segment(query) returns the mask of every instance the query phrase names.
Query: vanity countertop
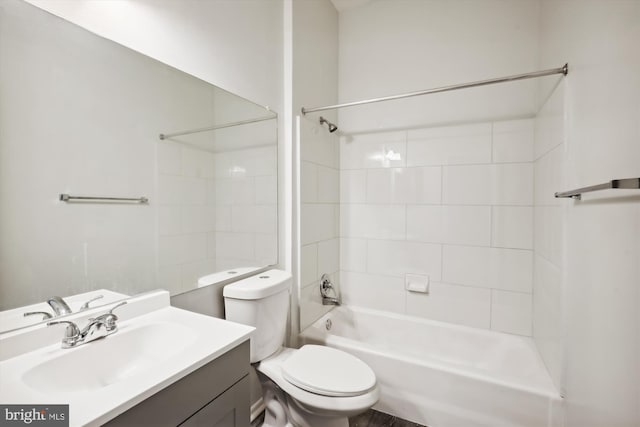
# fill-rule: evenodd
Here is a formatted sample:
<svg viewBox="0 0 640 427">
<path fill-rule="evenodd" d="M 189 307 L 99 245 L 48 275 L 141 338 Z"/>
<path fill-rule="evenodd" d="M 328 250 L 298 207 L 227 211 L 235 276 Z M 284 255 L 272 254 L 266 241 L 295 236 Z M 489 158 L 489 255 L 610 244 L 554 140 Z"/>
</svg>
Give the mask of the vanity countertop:
<svg viewBox="0 0 640 427">
<path fill-rule="evenodd" d="M 18 354 L 5 354 L 0 361 L 0 401 L 4 404 L 70 404 L 70 426 L 98 426 L 129 409 L 171 384 L 222 355 L 249 338 L 254 328 L 215 318 L 194 313 L 168 306 L 168 294 L 157 297 L 163 301 L 150 312 L 132 314 L 135 310 L 135 297 L 128 305 L 128 316 L 121 316 L 117 332 L 104 338 L 70 349 L 61 349 L 59 341 L 36 348 L 28 348 L 29 337 L 0 338 L 0 346 L 16 343 L 26 350 Z M 34 337 L 40 337 L 54 329 L 61 339 L 64 333 L 64 327 L 44 327 L 32 332 Z M 79 326 L 85 324 L 78 319 Z"/>
</svg>

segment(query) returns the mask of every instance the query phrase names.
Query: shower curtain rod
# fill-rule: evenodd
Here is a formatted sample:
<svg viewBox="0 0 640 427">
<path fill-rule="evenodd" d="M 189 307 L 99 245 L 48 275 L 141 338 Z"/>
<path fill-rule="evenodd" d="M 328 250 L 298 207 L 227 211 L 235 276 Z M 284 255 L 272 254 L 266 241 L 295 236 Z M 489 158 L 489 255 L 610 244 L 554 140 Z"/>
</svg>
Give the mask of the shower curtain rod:
<svg viewBox="0 0 640 427">
<path fill-rule="evenodd" d="M 303 115 L 309 113 L 335 109 L 354 106 L 399 99 L 430 94 L 475 87 L 499 83 L 521 80 L 559 74 L 568 75 L 568 64 L 565 64 L 564 66 L 557 68 L 503 77 L 466 83 L 435 88 L 414 92 L 371 99 L 313 108 L 308 108 L 302 107 L 301 111 Z"/>
<path fill-rule="evenodd" d="M 241 121 L 233 122 L 224 124 L 201 128 L 171 133 L 165 134 L 159 134 L 159 139 L 162 140 L 173 137 L 197 133 L 215 130 L 225 128 L 241 125 L 274 119 L 277 117 L 275 116 L 269 116 L 252 119 Z"/>
</svg>

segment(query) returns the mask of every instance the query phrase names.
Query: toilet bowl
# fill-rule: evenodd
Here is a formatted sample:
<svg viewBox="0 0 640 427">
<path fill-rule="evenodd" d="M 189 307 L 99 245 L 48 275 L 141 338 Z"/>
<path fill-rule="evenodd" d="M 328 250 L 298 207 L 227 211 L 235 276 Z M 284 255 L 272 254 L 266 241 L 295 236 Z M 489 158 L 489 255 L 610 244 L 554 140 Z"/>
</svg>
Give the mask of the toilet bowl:
<svg viewBox="0 0 640 427">
<path fill-rule="evenodd" d="M 344 352 L 327 347 L 312 345 L 305 345 L 298 350 L 285 348 L 256 365 L 256 369 L 261 375 L 263 389 L 272 390 L 276 403 L 265 401 L 266 413 L 264 427 L 283 427 L 292 425 L 296 427 L 311 427 L 348 426 L 348 417 L 364 412 L 375 404 L 379 398 L 379 390 L 374 373 L 364 362 Z M 298 422 L 286 424 L 291 418 Z M 274 390 L 270 382 L 277 386 Z M 274 404 L 281 407 L 274 409 Z"/>
<path fill-rule="evenodd" d="M 298 349 L 283 347 L 288 311 L 291 274 L 278 270 L 271 270 L 225 286 L 224 291 L 226 319 L 256 327 L 251 339 L 251 361 L 257 372 L 261 382 L 265 407 L 265 420 L 262 427 L 348 427 L 348 417 L 364 412 L 373 406 L 379 398 L 379 389 L 374 372 L 361 360 L 340 350 L 318 345 L 306 345 Z"/>
</svg>

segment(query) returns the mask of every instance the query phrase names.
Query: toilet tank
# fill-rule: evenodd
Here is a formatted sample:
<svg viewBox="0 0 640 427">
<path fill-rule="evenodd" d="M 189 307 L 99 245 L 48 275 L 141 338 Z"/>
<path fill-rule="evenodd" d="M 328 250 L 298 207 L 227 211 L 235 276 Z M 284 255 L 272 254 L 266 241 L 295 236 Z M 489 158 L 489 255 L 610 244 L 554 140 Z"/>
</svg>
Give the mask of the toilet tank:
<svg viewBox="0 0 640 427">
<path fill-rule="evenodd" d="M 286 331 L 289 303 L 289 293 L 292 280 L 290 274 L 284 271 L 273 269 L 233 283 L 224 287 L 223 293 L 225 304 L 225 318 L 231 321 L 255 327 L 256 329 L 252 335 L 250 345 L 251 363 L 259 362 L 274 353 L 282 347 Z"/>
</svg>

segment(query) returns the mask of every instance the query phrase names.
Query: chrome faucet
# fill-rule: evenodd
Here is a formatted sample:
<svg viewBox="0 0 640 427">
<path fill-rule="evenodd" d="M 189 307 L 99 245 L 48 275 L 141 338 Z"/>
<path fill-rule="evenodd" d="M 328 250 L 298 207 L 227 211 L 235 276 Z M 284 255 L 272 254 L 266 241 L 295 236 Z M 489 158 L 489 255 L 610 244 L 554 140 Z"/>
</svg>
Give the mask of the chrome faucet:
<svg viewBox="0 0 640 427">
<path fill-rule="evenodd" d="M 59 316 L 72 313 L 72 311 L 62 297 L 56 296 L 48 298 L 47 302 L 53 310 L 56 316 Z"/>
<path fill-rule="evenodd" d="M 72 348 L 112 334 L 117 331 L 117 323 L 118 317 L 112 312 L 117 308 L 127 303 L 127 301 L 123 301 L 112 308 L 109 312 L 95 318 L 89 319 L 89 324 L 81 330 L 78 327 L 74 322 L 68 321 L 56 321 L 48 322 L 47 326 L 62 324 L 67 324 L 64 337 L 61 345 L 63 349 Z"/>
<path fill-rule="evenodd" d="M 41 311 L 37 311 L 33 312 L 27 312 L 23 313 L 23 317 L 25 317 L 35 315 L 41 315 L 43 316 L 42 321 L 49 319 L 53 317 L 53 315 L 47 312 Z"/>
<path fill-rule="evenodd" d="M 341 300 L 337 297 L 337 293 L 334 287 L 328 274 L 324 273 L 321 277 L 320 286 L 320 292 L 322 299 L 322 305 L 335 305 L 337 306 L 341 305 Z M 332 292 L 334 296 L 333 297 L 328 294 Z"/>
</svg>

